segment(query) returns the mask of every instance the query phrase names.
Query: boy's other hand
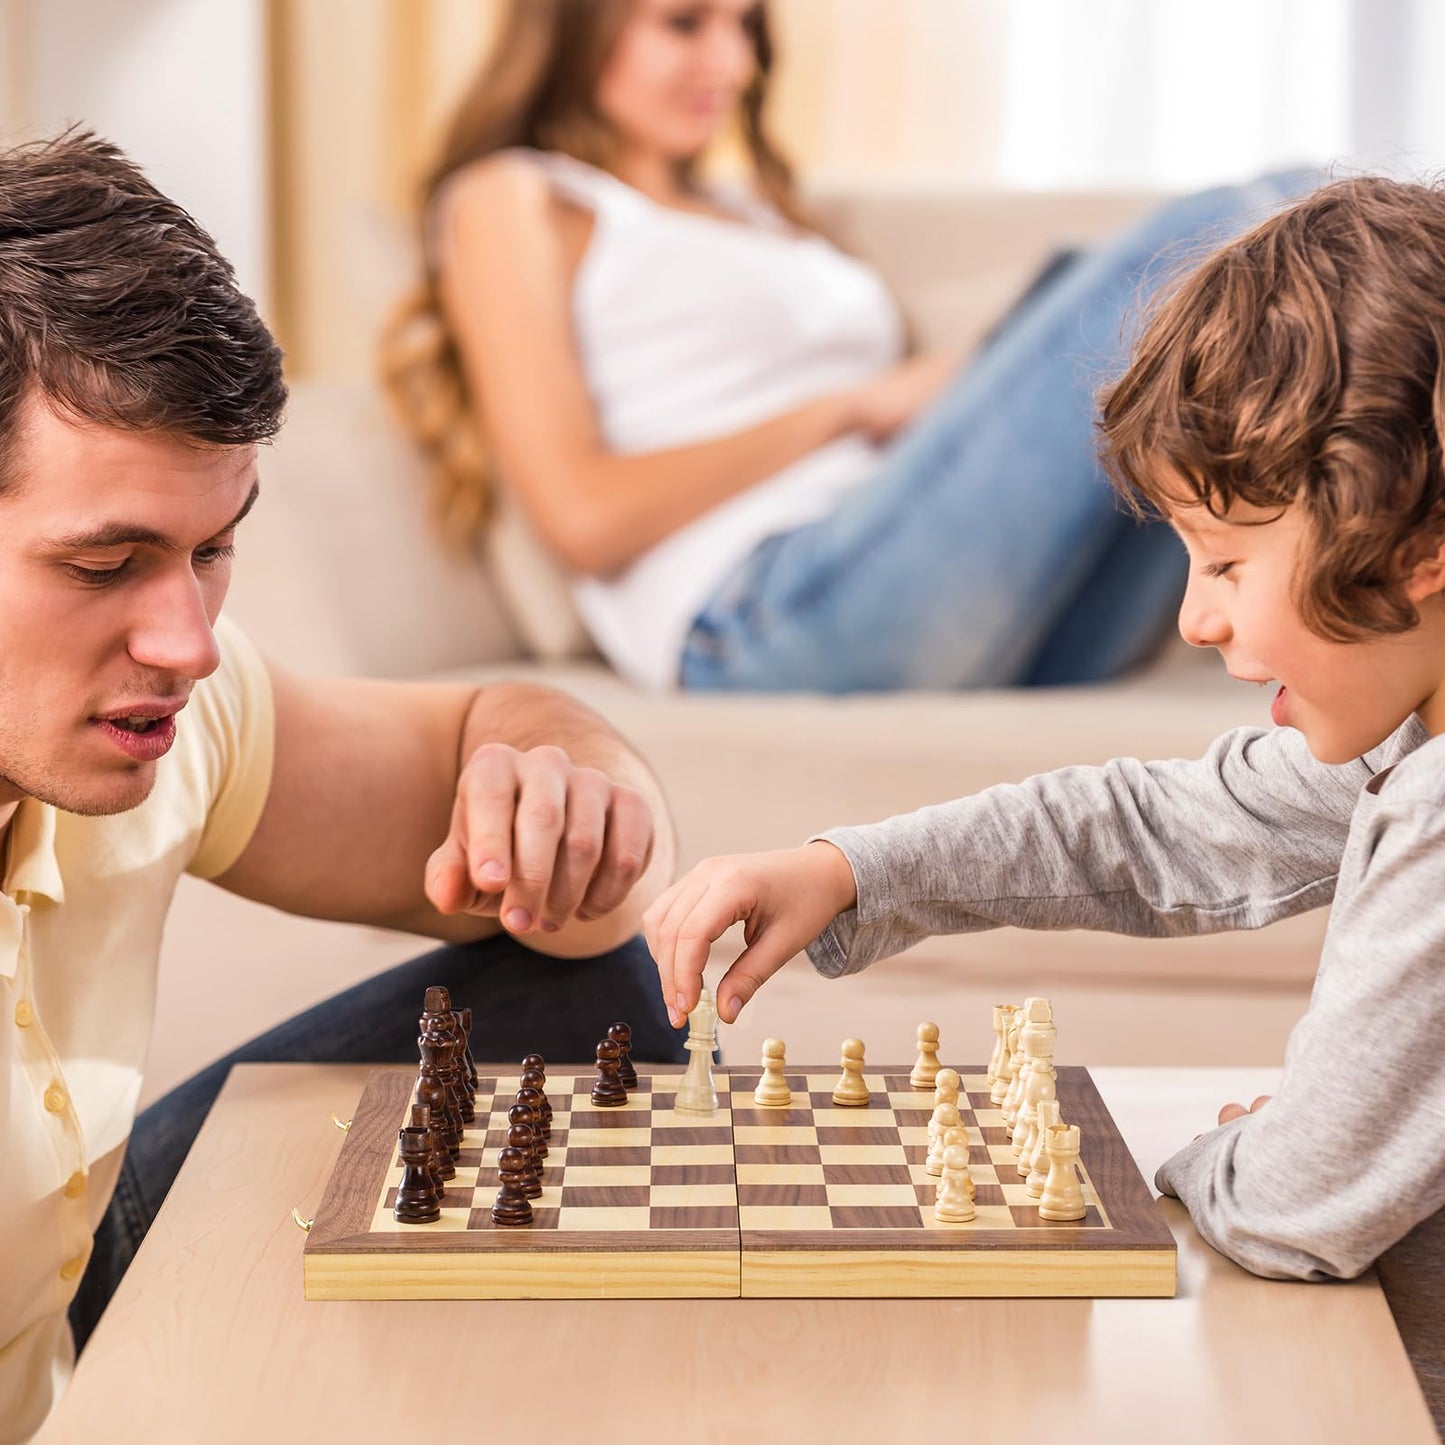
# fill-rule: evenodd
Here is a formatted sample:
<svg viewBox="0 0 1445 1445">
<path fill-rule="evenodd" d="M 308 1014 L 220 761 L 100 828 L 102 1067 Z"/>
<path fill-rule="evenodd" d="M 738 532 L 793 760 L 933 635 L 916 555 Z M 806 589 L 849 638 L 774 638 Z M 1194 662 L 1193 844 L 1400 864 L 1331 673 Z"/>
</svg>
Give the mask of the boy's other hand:
<svg viewBox="0 0 1445 1445">
<path fill-rule="evenodd" d="M 1222 1107 L 1218 1116 L 1218 1124 L 1222 1125 L 1235 1119 L 1258 1111 L 1270 1101 L 1271 1096 L 1258 1096 L 1248 1108 L 1238 1103 L 1229 1103 Z"/>
<path fill-rule="evenodd" d="M 840 850 L 825 842 L 812 842 L 797 849 L 705 859 L 653 902 L 643 917 L 644 932 L 659 971 L 663 997 L 674 1027 L 680 1027 L 697 1002 L 711 945 L 734 923 L 743 921 L 745 946 L 720 982 L 715 995 L 719 1019 L 730 1024 L 761 985 L 788 960 L 814 940 L 838 914 L 856 905 L 856 888 L 850 864 Z"/>
<path fill-rule="evenodd" d="M 915 419 L 932 404 L 962 364 L 963 356 L 958 350 L 920 354 L 899 363 L 850 394 L 850 414 L 853 426 L 875 443 L 885 442 Z"/>
</svg>

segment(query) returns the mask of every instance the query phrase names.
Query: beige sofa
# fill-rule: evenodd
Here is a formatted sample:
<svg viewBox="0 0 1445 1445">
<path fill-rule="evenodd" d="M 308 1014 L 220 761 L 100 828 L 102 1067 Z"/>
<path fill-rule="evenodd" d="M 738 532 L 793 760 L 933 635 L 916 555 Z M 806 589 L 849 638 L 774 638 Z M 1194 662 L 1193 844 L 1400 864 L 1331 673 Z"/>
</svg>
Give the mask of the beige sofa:
<svg viewBox="0 0 1445 1445">
<path fill-rule="evenodd" d="M 1109 687 L 1031 693 L 913 694 L 863 698 L 642 696 L 593 657 L 527 657 L 521 636 L 554 653 L 565 650 L 568 627 L 551 614 L 515 544 L 491 568 L 446 557 L 428 534 L 419 464 L 370 387 L 312 382 L 297 385 L 285 433 L 263 459 L 264 499 L 245 526 L 230 609 L 274 657 L 300 671 L 403 676 L 537 677 L 573 691 L 611 718 L 655 764 L 674 802 L 685 865 L 708 854 L 790 844 L 833 822 L 876 818 L 1056 766 L 1122 755 L 1191 756 L 1227 726 L 1265 720 L 1264 696 L 1226 678 L 1216 659 L 1173 646 L 1145 673 Z M 917 1021 L 936 1019 L 954 1059 L 991 1046 L 990 1004 L 1037 990 L 1055 998 L 1064 1062 L 1273 1064 L 1306 1002 L 1323 923 L 1318 914 L 1255 933 L 1160 944 L 1069 932 L 936 939 L 851 981 L 823 982 L 800 960 L 784 970 L 721 1041 L 731 1054 L 753 1056 L 765 1035 L 783 1036 L 793 1059 L 831 1060 L 842 1037 L 863 1036 L 874 1059 L 907 1055 Z M 166 937 L 147 1098 L 268 1024 L 428 945 L 381 931 L 289 918 L 185 880 Z M 1107 232 L 1148 204 L 1142 196 L 871 194 L 830 197 L 825 206 L 833 232 L 890 276 L 925 345 L 974 341 L 1052 247 Z M 714 958 L 719 966 L 739 945 L 725 938 Z"/>
</svg>

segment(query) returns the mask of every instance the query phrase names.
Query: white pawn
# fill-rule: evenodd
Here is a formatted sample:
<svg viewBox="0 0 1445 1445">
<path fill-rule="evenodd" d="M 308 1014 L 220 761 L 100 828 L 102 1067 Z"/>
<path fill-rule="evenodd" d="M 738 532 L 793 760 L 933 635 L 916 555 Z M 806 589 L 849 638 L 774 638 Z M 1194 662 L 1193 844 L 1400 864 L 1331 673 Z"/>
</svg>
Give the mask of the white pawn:
<svg viewBox="0 0 1445 1445">
<path fill-rule="evenodd" d="M 832 1095 L 833 1104 L 844 1107 L 862 1107 L 869 1104 L 870 1095 L 862 1074 L 864 1063 L 864 1043 L 856 1039 L 849 1039 L 842 1044 L 841 1075 Z"/>
<path fill-rule="evenodd" d="M 927 1089 L 934 1086 L 939 1067 L 937 1056 L 939 1049 L 939 1027 L 936 1023 L 926 1022 L 917 1027 L 917 1058 L 910 1075 L 910 1086 L 915 1089 Z"/>
<path fill-rule="evenodd" d="M 753 1097 L 756 1105 L 767 1108 L 788 1108 L 792 1101 L 791 1091 L 784 1075 L 785 1063 L 785 1047 L 783 1041 L 776 1039 L 766 1039 L 763 1045 L 762 1064 L 763 1072 Z"/>
<path fill-rule="evenodd" d="M 947 1155 L 948 1150 L 956 1146 L 962 1147 L 966 1155 L 969 1148 L 968 1133 L 966 1127 L 961 1125 L 957 1127 L 945 1130 L 942 1141 L 945 1159 Z M 970 1172 L 966 1177 L 966 1188 L 971 1199 L 975 1196 L 975 1186 Z"/>
<path fill-rule="evenodd" d="M 1025 1182 L 1028 1194 L 1036 1199 L 1042 1195 L 1046 1182 L 1049 1165 L 1047 1149 L 1048 1129 L 1061 1124 L 1060 1106 L 1056 1098 L 1046 1098 L 1039 1102 L 1035 1145 L 1030 1156 L 1030 1171 Z"/>
<path fill-rule="evenodd" d="M 948 1130 L 961 1127 L 961 1117 L 956 1104 L 944 1103 L 935 1107 L 929 1126 L 929 1145 L 925 1163 L 926 1173 L 936 1176 L 942 1172 L 942 1157 L 945 1150 L 944 1136 Z"/>
<path fill-rule="evenodd" d="M 1021 1035 L 1028 1063 L 1011 1140 L 1020 1175 L 1027 1175 L 1030 1169 L 1032 1153 L 1037 1141 L 1037 1105 L 1042 1099 L 1054 1097 L 1056 1089 L 1056 1072 L 1053 1065 L 1053 1050 L 1057 1031 L 1053 1023 L 1051 1006 L 1046 999 L 1034 999 Z"/>
<path fill-rule="evenodd" d="M 961 1079 L 957 1071 L 950 1068 L 941 1068 L 934 1079 L 934 1106 L 946 1102 L 958 1104 L 961 1085 Z"/>
<path fill-rule="evenodd" d="M 968 1150 L 955 1144 L 944 1152 L 941 1162 L 942 1179 L 937 1189 L 934 1218 L 944 1223 L 964 1223 L 976 1219 L 976 1207 L 969 1187 Z"/>
<path fill-rule="evenodd" d="M 1085 1217 L 1087 1207 L 1077 1169 L 1080 1147 L 1080 1131 L 1078 1126 L 1060 1126 L 1049 1129 L 1047 1146 L 1049 1169 L 1039 1206 L 1040 1218 L 1053 1221 L 1072 1221 Z"/>
<path fill-rule="evenodd" d="M 1013 1016 L 1014 1049 L 1011 1063 L 1009 1087 L 1004 1098 L 1002 1109 L 1004 1123 L 1011 1131 L 1016 1122 L 1018 1109 L 1028 1069 L 1032 1066 L 1025 1050 L 1023 1034 L 1032 1006 L 1038 1001 L 1032 997 L 1025 1000 L 1024 1007 Z"/>
</svg>

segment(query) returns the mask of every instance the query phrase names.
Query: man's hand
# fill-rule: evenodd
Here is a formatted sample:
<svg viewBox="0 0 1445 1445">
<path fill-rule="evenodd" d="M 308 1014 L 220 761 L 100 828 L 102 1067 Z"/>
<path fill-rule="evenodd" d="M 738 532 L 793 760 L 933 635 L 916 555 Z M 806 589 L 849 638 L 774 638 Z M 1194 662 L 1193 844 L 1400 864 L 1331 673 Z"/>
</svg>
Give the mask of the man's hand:
<svg viewBox="0 0 1445 1445">
<path fill-rule="evenodd" d="M 474 750 L 460 774 L 447 840 L 431 855 L 426 868 L 426 895 L 440 913 L 496 917 L 510 934 L 555 933 L 573 917 L 586 921 L 602 917 L 621 905 L 648 866 L 654 843 L 654 819 L 642 795 L 596 769 L 574 765 L 561 747 L 541 746 L 524 751 L 493 741 Z"/>
<path fill-rule="evenodd" d="M 826 928 L 837 914 L 856 905 L 856 889 L 851 867 L 842 852 L 826 842 L 814 842 L 797 849 L 705 859 L 663 894 L 643 914 L 644 932 L 659 970 L 664 1001 L 675 1028 L 696 1005 L 711 944 L 736 922 L 744 922 L 745 947 L 720 981 L 716 994 L 717 1013 L 724 1022 L 734 1022 L 742 1007 L 768 978 Z"/>
</svg>

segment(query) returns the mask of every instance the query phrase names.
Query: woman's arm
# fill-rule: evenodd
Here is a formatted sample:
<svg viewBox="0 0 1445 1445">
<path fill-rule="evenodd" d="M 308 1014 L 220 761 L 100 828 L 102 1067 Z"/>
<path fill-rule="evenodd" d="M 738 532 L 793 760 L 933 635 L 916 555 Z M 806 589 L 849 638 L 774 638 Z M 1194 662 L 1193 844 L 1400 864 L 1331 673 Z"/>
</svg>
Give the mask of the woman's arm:
<svg viewBox="0 0 1445 1445">
<path fill-rule="evenodd" d="M 493 454 L 545 545 L 570 569 L 600 576 L 617 570 L 684 525 L 846 432 L 869 424 L 866 392 L 825 396 L 724 438 L 645 454 L 615 455 L 603 443 L 572 339 L 570 293 L 575 260 L 568 257 L 558 213 L 562 209 L 545 177 L 529 164 L 503 156 L 482 163 L 460 184 L 448 208 L 440 256 L 442 298 Z"/>
</svg>

